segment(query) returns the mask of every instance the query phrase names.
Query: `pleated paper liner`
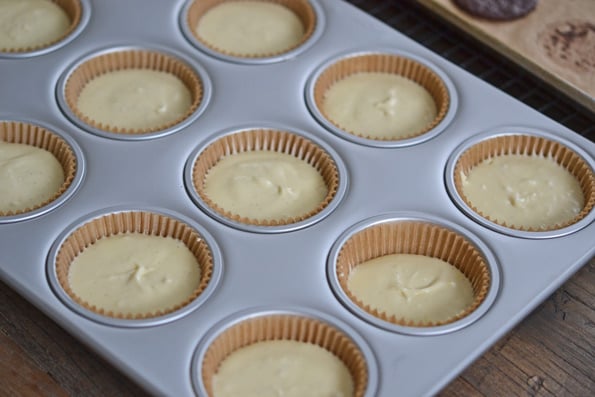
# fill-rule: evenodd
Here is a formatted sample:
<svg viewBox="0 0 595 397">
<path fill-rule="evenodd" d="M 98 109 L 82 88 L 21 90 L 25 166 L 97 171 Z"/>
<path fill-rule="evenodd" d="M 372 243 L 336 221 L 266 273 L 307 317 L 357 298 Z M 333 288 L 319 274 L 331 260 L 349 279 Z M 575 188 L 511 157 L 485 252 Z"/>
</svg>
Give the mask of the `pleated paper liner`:
<svg viewBox="0 0 595 397">
<path fill-rule="evenodd" d="M 286 7 L 296 15 L 302 23 L 304 29 L 304 33 L 300 41 L 284 50 L 274 52 L 253 54 L 235 53 L 218 47 L 202 38 L 197 32 L 197 25 L 204 14 L 214 7 L 227 2 L 240 2 L 244 0 L 195 0 L 190 5 L 187 12 L 185 21 L 187 29 L 198 42 L 205 47 L 210 49 L 215 52 L 234 57 L 251 59 L 258 58 L 268 58 L 277 56 L 291 51 L 301 46 L 313 36 L 317 23 L 317 16 L 315 11 L 309 1 L 305 0 L 259 0 L 259 1 L 277 4 Z"/>
<path fill-rule="evenodd" d="M 498 225 L 515 230 L 531 232 L 546 232 L 561 229 L 577 223 L 588 215 L 592 211 L 595 204 L 595 178 L 594 171 L 584 159 L 570 148 L 554 140 L 535 135 L 515 134 L 505 134 L 484 140 L 473 145 L 460 155 L 455 164 L 453 173 L 454 185 L 457 193 L 466 204 L 470 208 L 480 216 Z M 581 211 L 572 219 L 562 223 L 550 225 L 544 228 L 538 229 L 513 224 L 505 220 L 493 219 L 475 207 L 473 203 L 466 198 L 462 186 L 462 175 L 468 175 L 471 169 L 483 161 L 498 156 L 510 154 L 532 156 L 538 156 L 552 159 L 565 168 L 568 172 L 574 176 L 579 183 L 584 196 L 584 205 Z"/>
<path fill-rule="evenodd" d="M 75 303 L 88 310 L 97 314 L 118 319 L 139 320 L 154 318 L 179 310 L 192 302 L 203 292 L 209 283 L 213 274 L 213 255 L 208 245 L 197 231 L 188 225 L 178 220 L 168 216 L 156 213 L 144 211 L 125 211 L 112 213 L 93 219 L 74 230 L 62 243 L 57 252 L 54 263 L 56 276 L 60 286 L 70 297 Z M 182 241 L 195 257 L 200 268 L 200 279 L 195 289 L 186 299 L 167 309 L 143 313 L 134 313 L 116 312 L 99 307 L 83 300 L 74 293 L 69 284 L 69 268 L 74 259 L 87 248 L 101 238 L 126 233 L 132 233 L 173 238 Z"/>
<path fill-rule="evenodd" d="M 62 195 L 71 185 L 74 179 L 78 164 L 76 156 L 69 144 L 63 138 L 43 127 L 24 122 L 16 121 L 0 121 L 0 140 L 9 143 L 24 144 L 43 149 L 51 153 L 58 161 L 62 167 L 64 175 L 64 181 L 57 191 L 48 199 L 31 208 L 26 208 L 16 211 L 4 212 L 0 211 L 0 217 L 24 214 L 42 207 L 48 205 Z"/>
<path fill-rule="evenodd" d="M 213 396 L 213 377 L 218 371 L 222 362 L 232 353 L 244 347 L 259 342 L 277 340 L 288 340 L 317 345 L 329 351 L 343 362 L 351 374 L 354 387 L 353 397 L 362 397 L 367 390 L 369 379 L 368 369 L 365 356 L 354 341 L 342 331 L 320 320 L 302 315 L 280 314 L 272 314 L 245 319 L 232 325 L 219 334 L 207 348 L 202 362 L 197 369 L 208 396 Z"/>
<path fill-rule="evenodd" d="M 60 42 L 72 34 L 79 25 L 81 21 L 82 7 L 80 0 L 50 0 L 64 11 L 70 20 L 70 24 L 63 34 L 55 39 L 32 46 L 17 48 L 4 48 L 0 47 L 0 52 L 11 53 L 24 53 L 37 51 L 54 45 Z"/>
<path fill-rule="evenodd" d="M 350 300 L 363 310 L 373 316 L 388 323 L 408 327 L 436 327 L 452 323 L 469 315 L 484 301 L 490 287 L 491 279 L 489 266 L 481 252 L 465 237 L 454 231 L 440 225 L 418 220 L 398 220 L 392 222 L 382 223 L 370 226 L 354 234 L 343 244 L 338 253 L 334 269 L 340 287 Z M 358 265 L 375 258 L 393 254 L 409 254 L 422 255 L 440 259 L 455 267 L 462 272 L 472 285 L 474 300 L 468 307 L 449 319 L 442 321 L 434 321 L 420 322 L 406 318 L 398 318 L 394 315 L 388 314 L 366 304 L 350 291 L 348 284 L 348 280 L 351 273 Z"/>
<path fill-rule="evenodd" d="M 65 82 L 63 95 L 66 103 L 71 112 L 81 121 L 93 128 L 112 133 L 121 134 L 146 134 L 165 130 L 180 123 L 197 110 L 203 99 L 204 88 L 200 76 L 189 66 L 184 62 L 170 55 L 156 51 L 140 49 L 119 49 L 90 58 L 81 64 L 72 71 Z M 192 103 L 184 115 L 170 122 L 148 128 L 128 128 L 95 121 L 80 111 L 77 104 L 80 95 L 85 86 L 94 78 L 107 73 L 123 70 L 133 70 L 136 69 L 150 70 L 169 73 L 179 79 L 190 91 Z"/>
<path fill-rule="evenodd" d="M 436 127 L 446 116 L 451 102 L 448 89 L 445 83 L 437 73 L 427 66 L 413 59 L 403 55 L 383 53 L 369 53 L 344 57 L 324 69 L 313 84 L 313 104 L 325 119 L 339 129 L 353 135 L 368 139 L 380 141 L 388 141 L 403 140 L 423 135 Z M 404 77 L 418 84 L 426 90 L 432 97 L 436 106 L 437 115 L 430 123 L 420 130 L 393 137 L 382 137 L 374 136 L 372 130 L 367 134 L 363 134 L 350 130 L 348 126 L 341 125 L 328 116 L 323 106 L 326 93 L 337 82 L 357 73 L 387 73 Z"/>
<path fill-rule="evenodd" d="M 192 169 L 192 180 L 194 189 L 205 204 L 224 217 L 243 224 L 258 226 L 274 226 L 287 225 L 299 222 L 318 214 L 331 202 L 337 193 L 340 175 L 337 166 L 331 156 L 315 143 L 304 137 L 290 132 L 272 129 L 250 129 L 227 135 L 215 141 L 204 149 L 195 160 Z M 316 208 L 300 216 L 287 217 L 282 219 L 253 219 L 235 214 L 221 207 L 208 196 L 205 191 L 205 179 L 210 169 L 214 166 L 225 156 L 231 156 L 237 153 L 262 150 L 288 154 L 304 161 L 312 166 L 319 172 L 327 186 L 327 195 Z"/>
</svg>

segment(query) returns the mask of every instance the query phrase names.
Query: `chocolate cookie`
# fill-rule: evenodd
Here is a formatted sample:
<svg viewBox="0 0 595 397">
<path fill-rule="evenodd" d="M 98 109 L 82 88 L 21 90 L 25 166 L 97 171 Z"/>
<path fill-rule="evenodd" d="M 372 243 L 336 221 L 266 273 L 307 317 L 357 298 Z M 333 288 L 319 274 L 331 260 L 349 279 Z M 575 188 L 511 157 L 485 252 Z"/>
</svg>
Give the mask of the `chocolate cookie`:
<svg viewBox="0 0 595 397">
<path fill-rule="evenodd" d="M 585 76 L 595 76 L 595 24 L 587 20 L 572 19 L 554 22 L 548 25 L 538 34 L 538 41 L 548 58 L 556 64 L 564 68 Z"/>
<path fill-rule="evenodd" d="M 534 9 L 537 3 L 537 0 L 453 0 L 454 3 L 462 9 L 473 15 L 494 20 L 510 20 L 522 17 Z"/>
</svg>

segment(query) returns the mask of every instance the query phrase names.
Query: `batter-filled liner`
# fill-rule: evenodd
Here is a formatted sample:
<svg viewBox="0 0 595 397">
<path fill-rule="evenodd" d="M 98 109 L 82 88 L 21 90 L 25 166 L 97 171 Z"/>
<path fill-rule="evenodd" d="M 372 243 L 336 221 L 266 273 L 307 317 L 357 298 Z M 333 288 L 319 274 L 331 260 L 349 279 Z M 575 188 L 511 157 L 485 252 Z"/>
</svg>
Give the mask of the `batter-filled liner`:
<svg viewBox="0 0 595 397">
<path fill-rule="evenodd" d="M 143 211 L 123 211 L 104 215 L 88 222 L 79 227 L 70 234 L 59 247 L 54 264 L 58 281 L 63 290 L 69 295 L 72 300 L 84 308 L 101 315 L 121 319 L 137 320 L 158 317 L 178 310 L 189 304 L 203 292 L 211 279 L 213 272 L 213 255 L 208 245 L 197 231 L 181 221 L 161 214 Z M 70 287 L 68 274 L 71 263 L 81 252 L 101 238 L 125 233 L 134 233 L 154 236 L 169 237 L 179 240 L 192 252 L 200 269 L 200 279 L 197 286 L 189 296 L 178 304 L 167 309 L 144 313 L 122 313 L 103 309 L 85 301 L 76 295 Z"/>
<path fill-rule="evenodd" d="M 14 121 L 0 121 L 0 140 L 7 143 L 24 144 L 43 149 L 51 153 L 58 161 L 62 167 L 64 175 L 64 181 L 57 191 L 49 199 L 39 203 L 35 206 L 31 208 L 26 208 L 17 211 L 5 212 L 0 211 L 0 217 L 5 216 L 18 215 L 35 210 L 51 203 L 63 194 L 71 185 L 74 179 L 77 168 L 77 158 L 69 144 L 63 138 L 43 127 L 24 122 Z"/>
</svg>

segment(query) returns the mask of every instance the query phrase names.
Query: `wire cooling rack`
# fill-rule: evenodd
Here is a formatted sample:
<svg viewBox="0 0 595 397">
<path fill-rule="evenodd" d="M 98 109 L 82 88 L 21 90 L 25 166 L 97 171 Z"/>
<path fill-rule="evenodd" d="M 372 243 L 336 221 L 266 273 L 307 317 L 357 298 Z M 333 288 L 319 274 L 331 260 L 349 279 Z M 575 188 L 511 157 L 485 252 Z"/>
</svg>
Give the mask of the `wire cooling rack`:
<svg viewBox="0 0 595 397">
<path fill-rule="evenodd" d="M 412 0 L 346 0 L 354 5 L 398 30 L 421 44 L 473 74 L 521 101 L 570 129 L 595 142 L 595 114 L 567 97 L 559 91 L 477 41 L 460 30 L 435 16 Z"/>
</svg>

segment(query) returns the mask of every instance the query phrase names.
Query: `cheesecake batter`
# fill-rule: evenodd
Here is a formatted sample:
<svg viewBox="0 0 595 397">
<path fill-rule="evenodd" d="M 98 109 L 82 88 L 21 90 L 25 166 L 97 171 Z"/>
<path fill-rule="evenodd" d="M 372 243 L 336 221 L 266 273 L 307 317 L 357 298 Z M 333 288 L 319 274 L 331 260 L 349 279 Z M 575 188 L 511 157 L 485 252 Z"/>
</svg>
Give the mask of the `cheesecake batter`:
<svg viewBox="0 0 595 397">
<path fill-rule="evenodd" d="M 289 50 L 300 43 L 305 32 L 301 21 L 296 14 L 286 7 L 272 2 L 256 1 L 229 1 L 220 4 L 207 11 L 199 20 L 195 29 L 198 36 L 210 45 L 223 51 L 244 56 L 264 56 Z"/>
<path fill-rule="evenodd" d="M 354 134 L 380 139 L 400 139 L 420 133 L 437 117 L 437 111 L 435 103 L 429 92 L 419 84 L 402 76 L 388 73 L 356 73 L 333 84 L 327 91 L 323 100 L 322 109 L 329 119 L 343 129 Z"/>
<path fill-rule="evenodd" d="M 56 158 L 48 151 L 32 146 L 24 144 L 8 143 L 0 141 L 0 212 L 8 213 L 21 211 L 37 207 L 55 195 L 65 180 L 63 168 Z"/>
<path fill-rule="evenodd" d="M 0 50 L 15 50 L 38 46 L 53 42 L 65 34 L 69 28 L 70 24 L 69 18 L 65 11 L 53 2 L 48 0 L 0 0 Z"/>
<path fill-rule="evenodd" d="M 496 221 L 519 227 L 545 229 L 571 220 L 580 212 L 584 205 L 584 195 L 577 179 L 553 159 L 539 156 L 511 155 L 502 155 L 485 160 L 471 169 L 467 175 L 462 174 L 463 192 L 469 202 L 485 215 Z"/>
<path fill-rule="evenodd" d="M 344 363 L 330 352 L 317 345 L 287 340 L 277 340 L 260 342 L 244 347 L 234 352 L 223 361 L 213 381 L 214 397 L 305 397 L 351 397 L 353 393 L 353 381 L 349 372 Z"/>
<path fill-rule="evenodd" d="M 222 158 L 207 174 L 205 180 L 205 192 L 208 197 L 224 209 L 234 214 L 253 219 L 280 219 L 301 216 L 317 208 L 327 195 L 328 189 L 321 175 L 316 169 L 306 162 L 289 154 L 267 151 L 252 151 L 233 154 Z"/>
<path fill-rule="evenodd" d="M 166 125 L 184 116 L 191 106 L 192 101 L 190 91 L 180 79 L 170 73 L 145 69 L 130 69 L 111 72 L 95 77 L 83 88 L 78 99 L 77 106 L 80 112 L 95 122 L 114 127 L 133 129 L 151 129 Z"/>
<path fill-rule="evenodd" d="M 68 278 L 69 284 L 73 292 L 89 305 L 118 313 L 131 314 L 148 314 L 161 310 L 167 310 L 185 302 L 199 285 L 200 277 L 200 268 L 194 255 L 181 241 L 173 238 L 148 235 L 137 233 L 127 233 L 102 238 L 88 247 L 73 260 L 69 269 Z"/>
<path fill-rule="evenodd" d="M 348 289 L 363 303 L 384 313 L 388 316 L 394 315 L 398 318 L 420 322 L 433 322 L 446 321 L 460 313 L 472 304 L 474 297 L 471 283 L 460 270 L 443 260 L 422 255 L 404 254 L 391 254 L 367 261 L 355 267 L 350 274 L 348 280 Z"/>
</svg>

